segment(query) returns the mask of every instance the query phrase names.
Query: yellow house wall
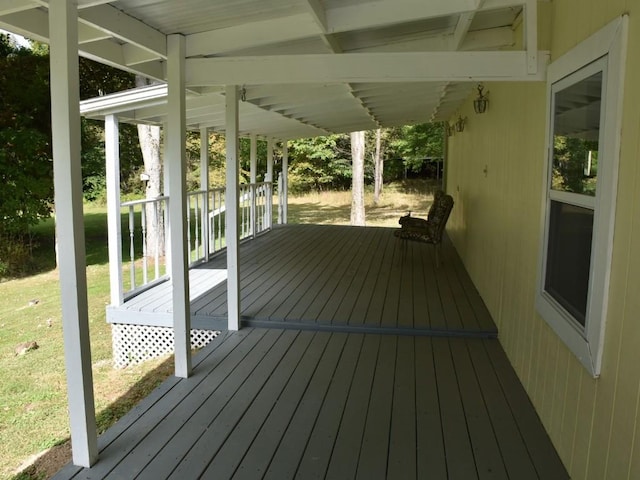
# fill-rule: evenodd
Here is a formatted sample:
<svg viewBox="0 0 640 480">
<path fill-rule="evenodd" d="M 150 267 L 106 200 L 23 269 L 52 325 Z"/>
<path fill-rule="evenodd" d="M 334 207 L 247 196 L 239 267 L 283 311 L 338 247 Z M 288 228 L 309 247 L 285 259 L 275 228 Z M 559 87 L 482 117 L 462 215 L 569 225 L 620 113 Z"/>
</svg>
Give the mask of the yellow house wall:
<svg viewBox="0 0 640 480">
<path fill-rule="evenodd" d="M 622 138 L 608 316 L 601 378 L 593 379 L 537 313 L 534 306 L 541 227 L 546 120 L 546 85 L 542 83 L 498 83 L 484 84 L 490 92 L 490 108 L 486 114 L 476 115 L 469 100 L 459 114 L 468 118 L 465 130 L 449 138 L 447 189 L 456 202 L 448 227 L 449 233 L 498 326 L 500 339 L 570 474 L 573 479 L 640 479 L 640 420 L 638 416 L 640 404 L 640 167 L 640 0 L 556 0 L 541 4 L 540 27 L 542 48 L 550 48 L 554 60 L 621 14 L 629 13 L 629 44 L 625 81 Z"/>
</svg>

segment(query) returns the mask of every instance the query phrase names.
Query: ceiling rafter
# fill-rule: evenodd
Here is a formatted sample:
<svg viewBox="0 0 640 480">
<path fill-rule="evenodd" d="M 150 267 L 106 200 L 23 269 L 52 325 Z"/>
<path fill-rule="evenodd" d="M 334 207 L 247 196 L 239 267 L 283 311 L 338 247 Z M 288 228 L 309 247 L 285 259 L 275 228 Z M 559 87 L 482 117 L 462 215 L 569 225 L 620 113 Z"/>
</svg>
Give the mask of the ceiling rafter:
<svg viewBox="0 0 640 480">
<path fill-rule="evenodd" d="M 266 44 L 274 44 L 309 37 L 319 33 L 316 23 L 306 14 L 295 14 L 289 16 L 253 22 L 231 27 L 217 29 L 186 36 L 186 57 L 213 55 L 231 51 L 244 49 Z"/>
<path fill-rule="evenodd" d="M 110 5 L 104 4 L 79 10 L 79 18 L 81 23 L 89 24 L 93 27 L 103 31 L 112 35 L 116 38 L 139 47 L 155 54 L 160 58 L 166 60 L 167 55 L 166 36 L 159 31 L 130 16 Z"/>
<path fill-rule="evenodd" d="M 0 16 L 32 9 L 38 7 L 39 5 L 38 1 L 14 0 L 0 0 Z"/>
</svg>

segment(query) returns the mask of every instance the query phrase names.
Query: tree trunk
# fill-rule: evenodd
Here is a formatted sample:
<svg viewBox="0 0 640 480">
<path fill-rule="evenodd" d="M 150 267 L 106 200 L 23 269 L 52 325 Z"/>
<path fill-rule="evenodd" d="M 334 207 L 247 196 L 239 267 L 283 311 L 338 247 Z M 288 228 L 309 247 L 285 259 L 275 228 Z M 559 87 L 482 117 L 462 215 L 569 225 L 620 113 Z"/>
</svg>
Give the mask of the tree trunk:
<svg viewBox="0 0 640 480">
<path fill-rule="evenodd" d="M 383 187 L 383 166 L 384 168 L 383 160 L 382 137 L 382 130 L 377 128 L 376 133 L 376 144 L 374 160 L 374 203 L 377 205 L 379 202 Z"/>
<path fill-rule="evenodd" d="M 159 126 L 139 124 L 137 127 L 142 155 L 147 178 L 145 195 L 146 199 L 153 199 L 162 195 L 162 169 L 160 149 L 160 142 L 161 134 Z M 165 251 L 165 240 L 164 215 L 157 204 L 146 205 L 146 252 L 148 257 L 163 256 Z M 150 84 L 145 77 L 136 76 L 136 86 L 144 86 Z"/>
<path fill-rule="evenodd" d="M 364 163 L 365 135 L 365 131 L 351 132 L 352 171 L 352 194 L 351 217 L 351 225 L 360 226 L 365 226 L 364 184 Z"/>
</svg>

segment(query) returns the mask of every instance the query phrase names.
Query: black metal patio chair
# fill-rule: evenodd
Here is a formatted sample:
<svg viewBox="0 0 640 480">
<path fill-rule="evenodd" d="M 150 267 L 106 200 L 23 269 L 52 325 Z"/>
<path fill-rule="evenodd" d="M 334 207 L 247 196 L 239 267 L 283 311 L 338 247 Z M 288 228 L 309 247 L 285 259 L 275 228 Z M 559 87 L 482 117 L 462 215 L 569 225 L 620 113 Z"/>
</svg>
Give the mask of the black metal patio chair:
<svg viewBox="0 0 640 480">
<path fill-rule="evenodd" d="M 445 194 L 441 191 L 437 191 L 434 195 L 434 200 L 428 213 L 427 219 L 412 216 L 410 211 L 408 215 L 401 217 L 399 221 L 401 228 L 395 231 L 394 235 L 403 241 L 402 250 L 403 257 L 406 256 L 407 241 L 413 241 L 430 244 L 434 245 L 435 252 L 436 266 L 440 266 L 440 249 L 444 230 L 454 204 L 453 197 Z"/>
</svg>

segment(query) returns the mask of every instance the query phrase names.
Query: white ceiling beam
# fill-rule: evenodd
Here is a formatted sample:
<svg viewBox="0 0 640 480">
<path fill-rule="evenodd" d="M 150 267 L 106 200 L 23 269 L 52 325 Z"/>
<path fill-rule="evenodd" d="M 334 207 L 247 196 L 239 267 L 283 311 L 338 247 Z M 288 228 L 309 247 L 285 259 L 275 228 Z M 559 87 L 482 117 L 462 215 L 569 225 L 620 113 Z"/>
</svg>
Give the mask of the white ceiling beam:
<svg viewBox="0 0 640 480">
<path fill-rule="evenodd" d="M 83 9 L 79 11 L 80 22 L 87 24 L 112 35 L 121 40 L 127 42 L 154 53 L 166 60 L 167 52 L 167 43 L 166 36 L 157 30 L 152 28 L 140 21 L 111 6 L 105 4 Z"/>
<path fill-rule="evenodd" d="M 312 17 L 316 23 L 321 29 L 322 33 L 327 33 L 327 21 L 326 12 L 323 5 L 321 4 L 320 0 L 302 0 Z"/>
<path fill-rule="evenodd" d="M 279 43 L 317 35 L 319 31 L 317 24 L 306 14 L 297 14 L 285 17 L 248 23 L 232 27 L 218 29 L 187 36 L 187 57 L 210 55 L 231 51 L 236 51 L 261 45 Z"/>
<path fill-rule="evenodd" d="M 186 63 L 187 86 L 267 84 L 343 82 L 349 83 L 360 82 L 372 83 L 383 82 L 450 81 L 543 81 L 548 55 L 539 54 L 539 67 L 536 75 L 527 74 L 527 52 L 513 51 L 509 52 L 441 52 L 381 53 L 274 56 L 254 57 L 224 57 L 200 59 L 188 59 Z"/>
<path fill-rule="evenodd" d="M 0 16 L 32 9 L 38 6 L 38 3 L 34 1 L 34 2 L 22 0 L 0 0 Z"/>
<path fill-rule="evenodd" d="M 165 77 L 165 69 L 163 63 L 156 61 L 127 66 L 126 63 L 123 45 L 121 45 L 112 40 L 105 40 L 82 45 L 80 52 L 81 55 L 101 63 L 148 77 L 158 81 L 164 81 Z"/>
<path fill-rule="evenodd" d="M 457 14 L 461 12 L 476 10 L 479 4 L 478 0 L 394 0 L 390 1 L 381 1 L 368 3 L 365 9 L 360 4 L 348 5 L 326 10 L 327 26 L 327 33 L 334 33 L 378 27 L 391 24 Z"/>
<path fill-rule="evenodd" d="M 460 15 L 451 41 L 450 49 L 455 51 L 460 49 L 466 37 L 469 30 L 471 24 L 475 16 L 475 12 L 467 12 Z"/>
<path fill-rule="evenodd" d="M 127 66 L 132 66 L 150 62 L 160 60 L 160 57 L 156 54 L 132 44 L 125 44 L 122 46 L 123 52 L 124 64 Z"/>
<path fill-rule="evenodd" d="M 525 15 L 524 35 L 525 46 L 527 54 L 527 61 L 528 73 L 533 74 L 537 72 L 538 65 L 537 50 L 538 46 L 537 29 L 537 0 L 526 0 L 524 11 Z"/>
</svg>

